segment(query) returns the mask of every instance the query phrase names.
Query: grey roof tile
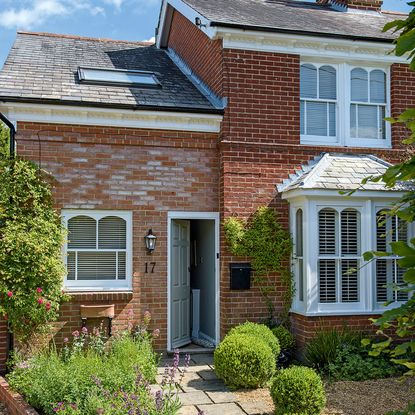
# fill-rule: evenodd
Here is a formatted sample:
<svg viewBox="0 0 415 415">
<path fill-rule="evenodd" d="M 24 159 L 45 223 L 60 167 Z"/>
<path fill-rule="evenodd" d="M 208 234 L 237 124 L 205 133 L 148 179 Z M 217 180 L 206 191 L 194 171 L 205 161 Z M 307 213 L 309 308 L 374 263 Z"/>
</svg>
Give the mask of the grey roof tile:
<svg viewBox="0 0 415 415">
<path fill-rule="evenodd" d="M 179 110 L 192 110 L 200 112 L 219 112 L 208 100 L 187 78 L 173 62 L 165 51 L 141 42 L 126 42 L 95 39 L 72 36 L 20 32 L 0 73 L 0 97 L 9 97 L 81 102 L 92 105 L 101 105 L 135 107 L 173 108 Z M 89 85 L 79 83 L 77 72 L 79 66 L 84 66 L 113 69 L 127 69 L 151 71 L 155 73 L 162 86 L 156 89 L 119 86 Z"/>
<path fill-rule="evenodd" d="M 369 176 L 378 176 L 383 174 L 390 165 L 390 164 L 372 155 L 365 155 L 326 153 L 305 165 L 295 174 L 278 186 L 278 191 L 282 193 L 298 189 L 311 190 L 315 189 L 342 190 L 347 191 L 351 190 L 400 191 L 406 191 L 413 188 L 413 183 L 398 183 L 394 189 L 387 189 L 383 182 L 369 182 L 362 185 L 362 181 Z"/>
<path fill-rule="evenodd" d="M 371 38 L 381 40 L 390 40 L 395 37 L 391 32 L 383 33 L 382 29 L 386 23 L 403 17 L 399 13 L 383 12 L 359 13 L 355 11 L 336 11 L 328 5 L 321 5 L 311 2 L 291 0 L 234 0 L 230 1 L 216 0 L 183 0 L 190 6 L 208 19 L 219 25 L 240 25 L 265 28 L 318 34 L 335 35 L 349 37 Z"/>
</svg>

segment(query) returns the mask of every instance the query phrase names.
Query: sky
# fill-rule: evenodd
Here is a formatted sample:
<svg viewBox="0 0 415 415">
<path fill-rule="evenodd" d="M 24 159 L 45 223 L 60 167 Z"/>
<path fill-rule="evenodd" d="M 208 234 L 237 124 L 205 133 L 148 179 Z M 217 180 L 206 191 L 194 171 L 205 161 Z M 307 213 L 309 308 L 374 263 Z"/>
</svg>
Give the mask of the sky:
<svg viewBox="0 0 415 415">
<path fill-rule="evenodd" d="M 16 35 L 16 30 L 22 30 L 79 35 L 83 36 L 142 41 L 151 39 L 154 35 L 155 28 L 157 24 L 161 0 L 0 0 L 0 68 L 3 64 Z M 407 11 L 411 9 L 404 0 L 384 0 L 383 10 Z"/>
</svg>

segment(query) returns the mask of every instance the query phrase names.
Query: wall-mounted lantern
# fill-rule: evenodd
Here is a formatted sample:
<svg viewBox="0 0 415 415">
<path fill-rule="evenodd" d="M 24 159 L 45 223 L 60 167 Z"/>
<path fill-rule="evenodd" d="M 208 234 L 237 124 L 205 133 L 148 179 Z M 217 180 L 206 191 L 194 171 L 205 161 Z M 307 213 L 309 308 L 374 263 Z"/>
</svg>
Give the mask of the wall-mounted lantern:
<svg viewBox="0 0 415 415">
<path fill-rule="evenodd" d="M 146 249 L 147 249 L 149 253 L 151 253 L 155 250 L 157 237 L 152 233 L 152 229 L 151 228 L 148 232 L 148 234 L 144 237 L 145 241 Z"/>
</svg>

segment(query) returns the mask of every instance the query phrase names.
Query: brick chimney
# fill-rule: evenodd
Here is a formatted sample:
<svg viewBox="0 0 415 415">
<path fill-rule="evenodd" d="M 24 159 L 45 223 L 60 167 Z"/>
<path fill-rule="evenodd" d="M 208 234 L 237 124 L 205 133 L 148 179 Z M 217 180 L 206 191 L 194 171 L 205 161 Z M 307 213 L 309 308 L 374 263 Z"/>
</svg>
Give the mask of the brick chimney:
<svg viewBox="0 0 415 415">
<path fill-rule="evenodd" d="M 383 0 L 317 0 L 317 3 L 320 4 L 330 5 L 334 8 L 341 9 L 348 9 L 346 8 L 354 9 L 370 11 L 375 11 L 380 12 L 382 4 L 383 4 Z"/>
</svg>

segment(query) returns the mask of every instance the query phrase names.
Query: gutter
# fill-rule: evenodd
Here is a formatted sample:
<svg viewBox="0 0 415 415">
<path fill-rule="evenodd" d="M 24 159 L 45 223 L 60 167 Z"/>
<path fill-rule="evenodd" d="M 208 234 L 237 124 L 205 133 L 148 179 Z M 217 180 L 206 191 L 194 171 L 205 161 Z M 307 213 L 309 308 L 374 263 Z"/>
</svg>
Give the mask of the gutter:
<svg viewBox="0 0 415 415">
<path fill-rule="evenodd" d="M 190 113 L 207 114 L 224 115 L 224 109 L 210 108 L 179 107 L 150 105 L 141 105 L 106 103 L 102 102 L 102 103 L 83 101 L 65 100 L 58 99 L 38 98 L 10 97 L 12 96 L 0 96 L 0 102 L 9 102 L 26 103 L 67 106 L 90 107 L 103 108 L 132 110 L 178 112 L 181 113 Z"/>
<path fill-rule="evenodd" d="M 346 39 L 358 41 L 364 41 L 382 43 L 393 43 L 394 39 L 381 38 L 373 37 L 357 36 L 342 34 L 338 34 L 318 32 L 314 32 L 302 30 L 289 29 L 277 28 L 265 26 L 261 26 L 241 24 L 214 21 L 210 22 L 210 27 L 218 27 L 240 29 L 240 30 L 268 32 L 290 34 L 308 36 L 329 38 Z"/>
<path fill-rule="evenodd" d="M 9 155 L 10 159 L 14 159 L 15 155 L 15 140 L 16 130 L 13 124 L 5 115 L 0 112 L 0 119 L 10 130 L 10 136 L 9 151 Z"/>
</svg>

